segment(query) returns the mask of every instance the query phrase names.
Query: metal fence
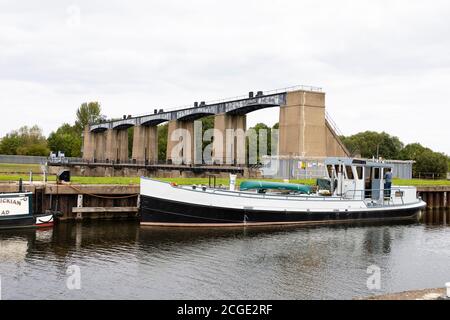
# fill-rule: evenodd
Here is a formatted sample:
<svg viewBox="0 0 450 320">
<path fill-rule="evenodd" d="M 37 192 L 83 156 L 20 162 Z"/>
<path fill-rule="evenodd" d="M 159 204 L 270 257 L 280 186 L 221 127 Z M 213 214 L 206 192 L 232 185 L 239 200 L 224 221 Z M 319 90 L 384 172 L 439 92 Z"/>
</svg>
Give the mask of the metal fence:
<svg viewBox="0 0 450 320">
<path fill-rule="evenodd" d="M 0 155 L 0 163 L 21 164 L 45 164 L 49 161 L 50 157 L 37 156 L 33 156 L 13 155 Z M 52 162 L 64 162 L 75 161 L 82 160 L 79 158 L 72 158 L 68 157 L 62 158 L 57 158 L 57 157 L 52 159 Z"/>
<path fill-rule="evenodd" d="M 42 164 L 46 163 L 47 159 L 47 157 L 33 156 L 10 155 L 0 155 L 0 163 L 22 164 Z"/>
<path fill-rule="evenodd" d="M 317 159 L 311 158 L 290 158 L 282 159 L 270 157 L 265 157 L 263 160 L 262 174 L 265 178 L 286 179 L 310 179 L 321 178 L 326 175 L 326 167 L 324 164 L 324 158 Z"/>
<path fill-rule="evenodd" d="M 413 167 L 414 161 L 389 160 L 386 160 L 385 163 L 392 165 L 392 170 L 393 176 L 394 178 L 407 179 L 412 179 L 413 177 Z"/>
<path fill-rule="evenodd" d="M 418 179 L 437 180 L 446 180 L 444 179 L 450 180 L 450 178 L 449 173 L 444 173 L 426 172 L 415 172 L 413 176 L 413 177 Z"/>
</svg>

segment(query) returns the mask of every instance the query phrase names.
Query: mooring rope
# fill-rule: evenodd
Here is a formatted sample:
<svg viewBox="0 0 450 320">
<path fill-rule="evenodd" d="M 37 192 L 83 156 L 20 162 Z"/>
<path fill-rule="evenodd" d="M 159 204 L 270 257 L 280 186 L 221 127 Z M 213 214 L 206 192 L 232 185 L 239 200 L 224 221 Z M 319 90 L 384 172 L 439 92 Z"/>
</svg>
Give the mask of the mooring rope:
<svg viewBox="0 0 450 320">
<path fill-rule="evenodd" d="M 109 199 L 123 199 L 132 198 L 137 196 L 140 195 L 136 193 L 131 195 L 125 196 L 103 196 L 90 193 L 83 191 L 80 189 L 72 185 L 68 184 L 65 184 L 68 186 L 81 194 L 86 195 L 88 195 L 96 198 Z"/>
</svg>

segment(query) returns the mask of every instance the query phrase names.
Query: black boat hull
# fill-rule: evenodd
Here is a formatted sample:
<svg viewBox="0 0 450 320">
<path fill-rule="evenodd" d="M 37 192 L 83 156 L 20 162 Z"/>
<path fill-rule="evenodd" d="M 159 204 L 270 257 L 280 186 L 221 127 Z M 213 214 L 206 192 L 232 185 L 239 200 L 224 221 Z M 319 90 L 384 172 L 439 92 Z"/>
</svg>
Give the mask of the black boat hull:
<svg viewBox="0 0 450 320">
<path fill-rule="evenodd" d="M 141 204 L 140 209 L 141 221 L 141 225 L 153 226 L 204 227 L 248 226 L 283 225 L 303 225 L 326 224 L 361 222 L 368 222 L 384 220 L 407 220 L 416 219 L 422 208 L 409 208 L 395 209 L 339 212 L 279 212 L 238 209 L 199 205 L 190 203 L 181 202 L 141 195 Z"/>
<path fill-rule="evenodd" d="M 45 214 L 41 214 L 37 215 L 28 215 L 21 217 L 14 217 L 6 219 L 4 218 L 0 219 L 0 230 L 9 229 L 35 228 L 47 228 L 52 227 L 54 223 L 54 219 L 53 215 Z"/>
</svg>

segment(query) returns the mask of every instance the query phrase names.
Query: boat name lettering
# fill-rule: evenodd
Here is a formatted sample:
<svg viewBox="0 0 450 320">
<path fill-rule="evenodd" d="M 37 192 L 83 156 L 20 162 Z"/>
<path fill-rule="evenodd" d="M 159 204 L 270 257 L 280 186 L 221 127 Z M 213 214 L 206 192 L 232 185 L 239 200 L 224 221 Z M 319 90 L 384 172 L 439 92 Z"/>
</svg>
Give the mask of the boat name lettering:
<svg viewBox="0 0 450 320">
<path fill-rule="evenodd" d="M 10 211 L 8 210 L 4 210 L 6 211 L 1 211 L 1 214 L 0 215 L 9 215 L 10 213 Z"/>
<path fill-rule="evenodd" d="M 22 205 L 22 201 L 11 199 L 4 198 L 0 198 L 0 204 L 11 204 L 13 205 L 20 206 Z"/>
</svg>

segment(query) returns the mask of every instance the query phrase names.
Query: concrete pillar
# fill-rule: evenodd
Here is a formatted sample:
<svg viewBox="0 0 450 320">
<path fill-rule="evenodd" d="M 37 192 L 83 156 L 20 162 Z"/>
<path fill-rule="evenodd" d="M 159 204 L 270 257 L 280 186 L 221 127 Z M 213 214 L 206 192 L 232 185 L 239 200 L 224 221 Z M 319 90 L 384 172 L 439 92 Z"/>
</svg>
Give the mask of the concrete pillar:
<svg viewBox="0 0 450 320">
<path fill-rule="evenodd" d="M 301 91 L 287 92 L 286 105 L 280 106 L 279 127 L 279 154 L 285 156 L 317 157 L 336 156 L 349 156 L 349 153 L 330 123 L 326 120 L 325 113 L 325 93 L 319 92 Z"/>
<path fill-rule="evenodd" d="M 129 158 L 128 155 L 128 129 L 119 130 L 110 129 L 106 131 L 106 144 L 105 159 L 109 161 L 118 162 L 122 163 L 127 162 Z"/>
<path fill-rule="evenodd" d="M 133 145 L 132 154 L 132 159 L 137 161 L 139 163 L 144 163 L 147 161 L 150 163 L 156 163 L 158 159 L 158 145 L 157 126 L 135 126 L 134 129 Z"/>
<path fill-rule="evenodd" d="M 108 162 L 111 161 L 116 161 L 116 157 L 117 153 L 116 151 L 117 141 L 116 139 L 114 130 L 111 129 L 106 131 L 106 143 L 105 158 Z"/>
<path fill-rule="evenodd" d="M 326 136 L 325 113 L 325 94 L 318 92 L 295 91 L 287 93 L 286 101 L 286 105 L 280 107 L 279 128 L 279 151 L 280 155 L 289 156 L 307 156 L 326 157 Z"/>
<path fill-rule="evenodd" d="M 94 142 L 94 134 L 90 132 L 89 126 L 88 126 L 84 129 L 83 138 L 83 160 L 89 161 L 93 161 L 94 157 L 94 149 L 95 151 Z"/>
<path fill-rule="evenodd" d="M 233 115 L 224 113 L 216 115 L 214 121 L 214 125 L 215 133 L 213 143 L 213 160 L 219 164 L 226 164 L 230 165 L 234 164 L 243 165 L 246 163 L 246 145 L 245 141 L 246 123 L 246 115 Z"/>
<path fill-rule="evenodd" d="M 183 164 L 193 164 L 194 160 L 194 121 L 187 121 L 171 120 L 168 124 L 168 135 L 167 144 L 166 159 L 172 163 Z"/>
<path fill-rule="evenodd" d="M 104 132 L 94 133 L 94 158 L 96 162 L 101 162 L 105 161 L 106 157 L 105 158 L 106 142 L 106 133 Z"/>
<path fill-rule="evenodd" d="M 118 150 L 118 159 L 121 163 L 128 162 L 129 160 L 129 147 L 128 130 L 126 129 L 124 130 L 119 130 L 118 135 L 118 139 L 119 145 Z"/>
</svg>

